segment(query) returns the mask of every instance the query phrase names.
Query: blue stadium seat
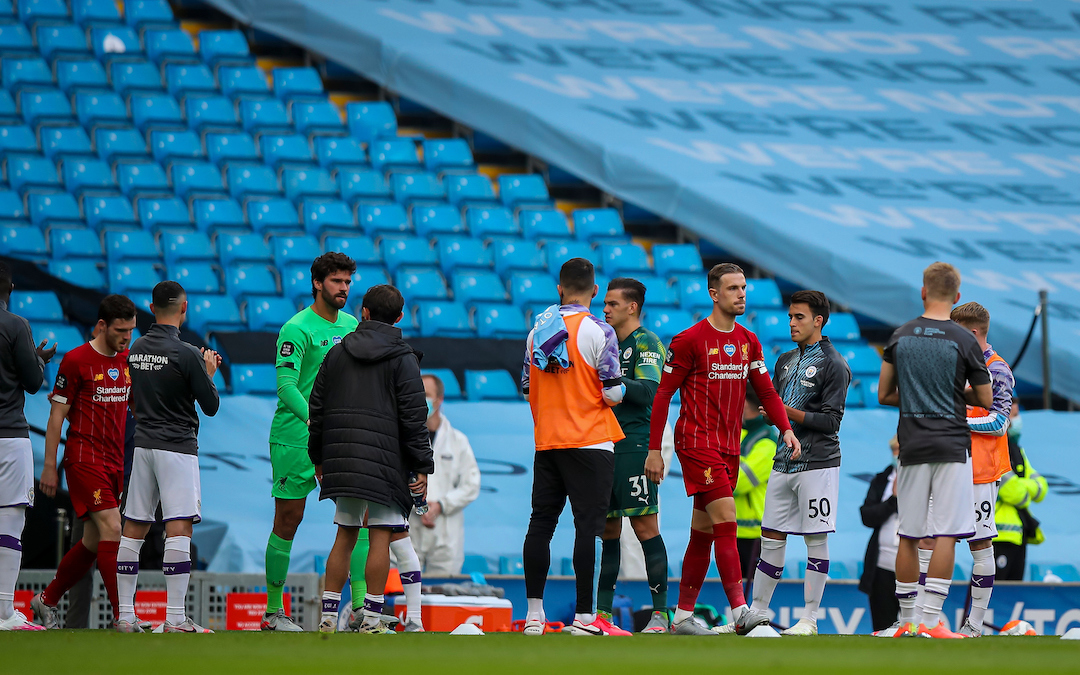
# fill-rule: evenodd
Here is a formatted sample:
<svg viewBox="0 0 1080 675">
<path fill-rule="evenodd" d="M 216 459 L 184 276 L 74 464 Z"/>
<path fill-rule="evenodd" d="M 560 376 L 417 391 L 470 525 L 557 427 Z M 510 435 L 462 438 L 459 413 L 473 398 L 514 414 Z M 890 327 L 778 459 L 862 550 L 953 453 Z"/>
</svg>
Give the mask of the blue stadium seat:
<svg viewBox="0 0 1080 675">
<path fill-rule="evenodd" d="M 543 249 L 546 255 L 548 270 L 552 275 L 557 277 L 563 264 L 570 259 L 580 257 L 595 262 L 595 253 L 587 243 L 573 240 L 553 240 L 545 243 Z"/>
<path fill-rule="evenodd" d="M 98 60 L 107 63 L 115 59 L 127 60 L 145 55 L 141 40 L 134 30 L 129 27 L 121 26 L 109 26 L 91 28 L 91 43 L 94 53 Z"/>
<path fill-rule="evenodd" d="M 299 215 L 294 205 L 284 198 L 276 197 L 268 199 L 248 202 L 245 207 L 248 221 L 255 232 L 259 233 L 276 232 L 299 232 L 303 229 L 299 221 Z"/>
<path fill-rule="evenodd" d="M 166 94 L 136 93 L 131 96 L 130 103 L 132 120 L 136 127 L 144 133 L 153 127 L 170 128 L 184 128 L 184 123 L 182 111 L 174 98 Z"/>
<path fill-rule="evenodd" d="M 441 268 L 446 275 L 450 275 L 454 270 L 467 268 L 491 270 L 493 263 L 493 251 L 484 246 L 483 242 L 477 239 L 465 236 L 443 236 L 438 239 L 436 246 Z"/>
<path fill-rule="evenodd" d="M 693 315 L 688 311 L 679 309 L 663 307 L 650 308 L 647 304 L 643 324 L 647 329 L 653 331 L 666 345 L 677 334 L 695 324 Z"/>
<path fill-rule="evenodd" d="M 37 57 L 35 58 L 8 58 L 3 60 L 0 69 L 3 87 L 14 95 L 21 90 L 26 88 L 35 89 L 47 89 L 53 87 L 53 78 L 51 70 L 48 64 L 44 59 Z"/>
<path fill-rule="evenodd" d="M 292 129 L 287 112 L 283 103 L 275 99 L 268 99 L 264 100 L 240 100 L 240 117 L 244 130 L 250 133 L 271 131 L 278 130 L 284 133 Z"/>
<path fill-rule="evenodd" d="M 275 265 L 279 268 L 283 268 L 293 264 L 309 264 L 322 253 L 318 241 L 313 237 L 305 235 L 278 235 L 272 237 L 270 243 Z"/>
<path fill-rule="evenodd" d="M 1074 565 L 1070 564 L 1060 564 L 1052 565 L 1031 563 L 1030 568 L 1030 580 L 1036 582 L 1042 582 L 1047 575 L 1053 575 L 1058 577 L 1063 583 L 1073 583 L 1080 582 L 1080 573 Z"/>
<path fill-rule="evenodd" d="M 342 121 L 339 109 L 332 103 L 328 101 L 295 101 L 291 109 L 295 127 L 301 134 L 329 133 L 340 134 L 346 131 L 345 125 Z"/>
<path fill-rule="evenodd" d="M 10 155 L 29 154 L 38 155 L 38 142 L 33 130 L 29 126 L 23 125 L 7 126 L 0 127 L 0 158 L 4 158 Z"/>
<path fill-rule="evenodd" d="M 429 375 L 437 377 L 443 383 L 445 400 L 462 400 L 462 394 L 460 385 L 456 376 L 453 371 L 449 369 L 426 368 L 422 370 L 424 377 Z M 472 556 L 466 556 L 467 559 Z"/>
<path fill-rule="evenodd" d="M 369 147 L 370 162 L 375 169 L 386 171 L 393 169 L 419 170 L 420 166 L 420 161 L 418 156 L 415 142 L 407 138 L 373 140 Z"/>
<path fill-rule="evenodd" d="M 238 395 L 277 396 L 276 370 L 273 364 L 243 363 L 244 364 L 232 364 L 230 368 L 231 378 L 231 394 Z"/>
<path fill-rule="evenodd" d="M 452 204 L 462 207 L 472 204 L 481 204 L 489 207 L 496 199 L 494 188 L 489 178 L 481 174 L 455 174 L 444 177 L 447 189 L 447 199 Z"/>
<path fill-rule="evenodd" d="M 512 339 L 525 339 L 531 327 L 525 320 L 524 315 L 521 309 L 512 305 L 497 303 L 478 303 L 475 307 L 474 320 L 478 337 L 483 338 Z"/>
<path fill-rule="evenodd" d="M 11 124 L 18 123 L 19 116 L 16 110 L 16 104 L 10 93 L 0 87 L 0 119 L 5 123 Z"/>
<path fill-rule="evenodd" d="M 140 164 L 122 164 L 117 166 L 116 173 L 120 189 L 125 196 L 132 198 L 137 195 L 150 194 L 162 194 L 171 193 L 170 187 L 165 172 L 159 165 L 152 163 L 142 163 Z"/>
<path fill-rule="evenodd" d="M 259 331 L 278 332 L 282 326 L 296 313 L 296 305 L 285 297 L 259 296 L 250 299 L 245 308 L 245 316 L 248 330 Z"/>
<path fill-rule="evenodd" d="M 298 134 L 290 134 L 286 135 L 262 135 L 259 142 L 264 162 L 273 168 L 278 169 L 284 166 L 308 166 L 313 164 L 311 145 L 306 138 Z"/>
<path fill-rule="evenodd" d="M 310 304 L 311 298 L 310 263 L 291 265 L 281 271 L 281 283 L 283 295 L 295 304 Z"/>
<path fill-rule="evenodd" d="M 217 85 L 213 75 L 205 65 L 201 64 L 168 64 L 165 69 L 165 81 L 167 91 L 177 99 L 181 99 L 185 96 L 192 93 L 212 93 L 217 91 Z"/>
<path fill-rule="evenodd" d="M 370 144 L 377 139 L 386 138 L 392 138 L 397 136 L 397 120 L 392 106 L 383 100 L 375 102 L 357 102 L 349 103 L 346 108 L 346 114 L 348 122 L 349 133 L 361 143 Z"/>
<path fill-rule="evenodd" d="M 469 338 L 475 336 L 475 332 L 470 325 L 468 311 L 463 304 L 456 302 L 431 300 L 418 303 L 416 310 L 416 317 L 419 325 L 421 337 L 430 337 L 435 336 L 457 338 Z"/>
<path fill-rule="evenodd" d="M 314 68 L 306 67 L 296 68 L 275 68 L 272 72 L 274 94 L 280 99 L 287 101 L 295 99 L 310 99 L 314 98 L 321 99 L 325 97 L 322 81 L 318 73 Z"/>
<path fill-rule="evenodd" d="M 381 243 L 382 252 L 385 262 L 391 273 L 395 273 L 400 267 L 407 266 L 411 267 L 420 266 L 436 266 L 438 262 L 437 252 L 426 239 L 414 237 L 406 237 L 402 238 L 384 238 Z"/>
<path fill-rule="evenodd" d="M 235 263 L 226 268 L 225 275 L 226 288 L 229 295 L 239 300 L 252 296 L 274 296 L 278 295 L 277 281 L 271 269 L 266 265 L 255 263 Z"/>
<path fill-rule="evenodd" d="M 121 20 L 120 12 L 114 0 L 72 0 L 71 5 L 73 19 L 79 25 L 85 28 L 97 24 L 119 24 Z"/>
<path fill-rule="evenodd" d="M 65 21 L 69 16 L 67 5 L 63 0 L 21 0 L 18 4 L 18 19 L 25 24 L 32 25 L 39 21 Z"/>
<path fill-rule="evenodd" d="M 516 208 L 523 205 L 547 205 L 551 202 L 547 188 L 542 177 L 538 174 L 505 174 L 499 176 L 500 199 L 503 204 L 511 208 Z"/>
<path fill-rule="evenodd" d="M 49 245 L 51 252 L 51 259 L 56 260 L 83 259 L 99 260 L 103 258 L 102 253 L 101 242 L 96 233 L 88 229 L 52 229 L 49 233 Z"/>
<path fill-rule="evenodd" d="M 508 371 L 502 370 L 466 370 L 465 374 L 467 399 L 471 401 L 494 400 L 518 400 L 520 396 L 518 386 Z"/>
<path fill-rule="evenodd" d="M 762 308 L 767 309 L 777 309 L 783 307 L 780 291 L 775 281 L 771 279 L 747 279 L 746 304 L 748 309 Z"/>
<path fill-rule="evenodd" d="M 112 79 L 112 86 L 118 94 L 125 97 L 135 92 L 161 92 L 163 89 L 160 72 L 156 65 L 144 60 L 136 60 L 132 61 L 116 61 L 110 64 L 109 68 Z"/>
<path fill-rule="evenodd" d="M 520 213 L 519 218 L 525 237 L 531 239 L 568 239 L 571 235 L 568 221 L 565 214 L 561 211 L 556 209 L 532 209 Z"/>
<path fill-rule="evenodd" d="M 232 101 L 224 96 L 216 95 L 196 98 L 189 97 L 185 101 L 185 108 L 187 115 L 188 126 L 196 131 L 203 132 L 209 130 L 226 130 L 239 129 L 235 111 Z"/>
<path fill-rule="evenodd" d="M 466 224 L 472 235 L 482 239 L 492 237 L 505 238 L 503 237 L 515 238 L 521 236 L 521 229 L 509 209 L 501 206 L 474 206 L 466 210 Z"/>
<path fill-rule="evenodd" d="M 426 202 L 441 201 L 445 199 L 445 187 L 438 177 L 430 173 L 396 173 L 391 175 L 391 185 L 395 200 L 403 204 L 409 204 L 415 202 Z"/>
<path fill-rule="evenodd" d="M 178 160 L 184 161 L 201 160 L 205 157 L 199 137 L 194 131 L 164 131 L 159 130 L 150 132 L 150 148 L 155 161 L 167 167 L 172 162 Z"/>
<path fill-rule="evenodd" d="M 523 565 L 522 556 L 500 556 L 499 561 L 498 573 L 506 575 L 523 575 Z"/>
<path fill-rule="evenodd" d="M 7 175 L 10 186 L 21 194 L 33 188 L 60 189 L 60 183 L 55 166 L 50 160 L 34 157 L 21 156 L 7 159 Z"/>
<path fill-rule="evenodd" d="M 453 274 L 451 284 L 455 301 L 470 306 L 480 302 L 489 302 L 502 303 L 508 300 L 506 288 L 501 278 L 492 271 L 476 270 L 458 270 Z"/>
<path fill-rule="evenodd" d="M 581 209 L 573 211 L 574 234 L 577 239 L 592 242 L 602 242 L 625 243 L 629 240 L 625 232 L 622 220 L 617 210 L 610 208 L 600 208 L 598 209 Z"/>
<path fill-rule="evenodd" d="M 239 309 L 235 301 L 227 295 L 199 295 L 193 294 L 188 296 L 187 328 L 199 334 L 206 334 L 212 332 L 242 331 L 244 327 Z"/>
<path fill-rule="evenodd" d="M 98 156 L 104 161 L 111 165 L 121 159 L 135 159 L 144 160 L 149 158 L 145 139 L 142 134 L 132 128 L 96 128 L 94 134 Z"/>
<path fill-rule="evenodd" d="M 511 272 L 509 283 L 510 292 L 513 304 L 519 307 L 527 305 L 543 303 L 551 304 L 558 302 L 558 294 L 555 281 L 552 276 L 544 272 L 531 271 Z"/>
<path fill-rule="evenodd" d="M 679 307 L 679 297 L 678 288 L 673 285 L 669 284 L 668 280 L 659 277 L 642 275 L 633 277 L 646 286 L 646 301 L 645 305 L 646 311 L 655 307 Z M 606 286 L 600 289 L 601 294 L 605 293 Z"/>
<path fill-rule="evenodd" d="M 37 322 L 50 322 L 63 323 L 65 320 L 60 302 L 55 292 L 46 290 L 42 291 L 14 291 L 10 297 L 11 304 L 10 311 L 33 323 Z"/>
<path fill-rule="evenodd" d="M 448 294 L 442 274 L 435 267 L 404 267 L 394 273 L 395 285 L 401 292 L 407 306 L 419 300 L 448 300 Z"/>
<path fill-rule="evenodd" d="M 349 306 L 355 310 L 359 308 L 362 299 L 367 290 L 376 285 L 392 283 L 387 271 L 379 264 L 358 264 L 353 276 L 353 281 L 350 291 Z"/>
<path fill-rule="evenodd" d="M 84 210 L 88 226 L 98 231 L 113 229 L 133 229 L 139 226 L 130 202 L 126 197 L 118 196 L 89 196 L 84 199 Z"/>
<path fill-rule="evenodd" d="M 420 236 L 433 237 L 448 234 L 460 234 L 465 232 L 465 228 L 458 210 L 447 204 L 434 204 L 432 205 L 417 205 L 412 208 L 412 218 L 416 232 Z"/>
<path fill-rule="evenodd" d="M 162 280 L 159 271 L 153 262 L 145 261 L 122 261 L 108 264 L 108 272 L 109 292 L 124 294 L 130 291 L 152 291 L 155 285 Z"/>
<path fill-rule="evenodd" d="M 656 244 L 653 248 L 654 265 L 657 275 L 668 278 L 677 273 L 688 273 L 701 272 L 703 268 L 700 254 L 696 246 L 692 244 Z"/>
<path fill-rule="evenodd" d="M 57 360 L 69 351 L 85 343 L 87 339 L 79 329 L 70 325 L 54 323 L 40 323 L 32 327 L 34 340 L 38 342 L 45 340 L 48 344 L 57 346 Z M 50 387 L 55 378 L 56 370 L 51 363 L 46 366 L 47 381 L 45 386 Z"/>
<path fill-rule="evenodd" d="M 391 195 L 389 187 L 381 172 L 363 169 L 354 169 L 350 168 L 338 170 L 337 178 L 342 198 L 349 203 L 355 204 L 360 202 L 381 201 L 388 199 Z"/>
<path fill-rule="evenodd" d="M 295 203 L 306 198 L 319 197 L 336 198 L 340 195 L 337 184 L 328 171 L 320 168 L 298 169 L 285 168 L 282 172 L 282 182 L 286 197 Z"/>
<path fill-rule="evenodd" d="M 218 256 L 208 235 L 204 232 L 187 233 L 181 232 L 166 232 L 161 235 L 160 242 L 163 255 L 166 265 L 170 268 L 179 263 L 217 261 Z"/>
<path fill-rule="evenodd" d="M 358 221 L 364 232 L 370 236 L 375 237 L 379 235 L 392 234 L 410 233 L 414 230 L 408 220 L 405 210 L 400 204 L 392 203 L 382 204 L 361 204 L 358 209 Z"/>
<path fill-rule="evenodd" d="M 301 205 L 301 212 L 303 217 L 305 230 L 311 235 L 320 236 L 328 231 L 339 232 L 358 232 L 358 226 L 352 209 L 344 201 L 316 199 L 318 200 L 305 200 Z"/>
<path fill-rule="evenodd" d="M 367 155 L 356 139 L 351 137 L 339 137 L 323 136 L 314 139 L 315 153 L 319 164 L 325 168 L 330 169 L 341 166 L 361 167 L 367 164 Z"/>
<path fill-rule="evenodd" d="M 250 230 L 250 226 L 246 223 L 243 211 L 238 203 L 231 199 L 195 199 L 192 206 L 196 228 L 200 231 L 210 234 L 226 231 L 233 232 Z"/>
<path fill-rule="evenodd" d="M 323 247 L 326 252 L 334 251 L 343 253 L 353 259 L 358 265 L 367 263 L 376 264 L 381 264 L 381 258 L 373 240 L 365 235 L 328 235 L 323 240 Z"/>
<path fill-rule="evenodd" d="M 253 61 L 249 48 L 247 40 L 242 32 L 238 30 L 204 30 L 199 33 L 199 55 L 207 65 L 212 67 L 222 64 L 247 64 Z"/>
<path fill-rule="evenodd" d="M 165 29 L 161 30 L 153 29 L 145 32 L 143 36 L 147 55 L 150 60 L 160 64 L 170 61 L 193 61 L 197 59 L 193 41 L 187 33 L 179 29 Z"/>
<path fill-rule="evenodd" d="M 185 200 L 197 195 L 224 194 L 225 190 L 220 171 L 216 166 L 208 162 L 193 162 L 182 164 L 173 164 L 170 170 L 172 178 L 173 187 L 177 195 Z"/>
<path fill-rule="evenodd" d="M 46 123 L 52 123 L 69 124 L 75 120 L 70 102 L 65 94 L 59 90 L 24 91 L 19 96 L 22 116 L 25 122 L 35 128 Z M 5 90 L 5 95 L 9 95 Z"/>
<path fill-rule="evenodd" d="M 138 29 L 150 26 L 172 26 L 174 22 L 173 12 L 167 0 L 126 0 L 124 6 L 126 23 L 133 28 Z"/>
<path fill-rule="evenodd" d="M 55 227 L 83 227 L 83 220 L 78 203 L 74 195 L 70 193 L 32 193 L 28 195 L 27 202 L 29 215 L 32 223 L 43 230 Z"/>
<path fill-rule="evenodd" d="M 160 232 L 166 229 L 188 231 L 192 229 L 189 211 L 185 203 L 176 197 L 169 196 L 158 198 L 140 198 L 136 206 L 141 224 L 144 229 L 154 232 Z"/>
<path fill-rule="evenodd" d="M 260 158 L 253 137 L 246 133 L 208 133 L 205 138 L 208 157 L 210 161 L 221 167 L 230 162 L 242 162 L 247 163 L 258 162 Z"/>
<path fill-rule="evenodd" d="M 545 253 L 533 241 L 510 240 L 492 243 L 495 252 L 494 259 L 494 270 L 505 279 L 510 272 L 518 270 L 532 270 L 541 271 L 547 269 Z"/>
<path fill-rule="evenodd" d="M 239 200 L 256 195 L 281 195 L 277 177 L 271 168 L 261 165 L 230 165 L 226 170 L 226 176 L 229 193 L 235 199 Z"/>
<path fill-rule="evenodd" d="M 227 96 L 234 99 L 242 97 L 264 97 L 270 94 L 269 85 L 262 70 L 254 66 L 223 66 L 218 71 L 218 79 L 222 92 Z"/>
<path fill-rule="evenodd" d="M 237 234 L 230 233 L 218 235 L 216 242 L 221 265 L 227 267 L 237 262 L 260 262 L 265 264 L 272 263 L 273 257 L 270 248 L 261 235 L 253 234 Z"/>
<path fill-rule="evenodd" d="M 140 231 L 126 232 L 112 231 L 105 233 L 105 247 L 107 259 L 110 264 L 124 261 L 141 260 L 155 262 L 159 262 L 161 257 L 153 234 L 148 231 Z"/>
<path fill-rule="evenodd" d="M 39 25 L 36 29 L 39 50 L 44 57 L 51 61 L 63 56 L 72 57 L 90 57 L 90 52 L 85 33 L 82 29 L 72 24 L 64 24 L 62 25 Z"/>
<path fill-rule="evenodd" d="M 80 92 L 75 95 L 75 109 L 80 125 L 91 131 L 96 125 L 126 126 L 130 124 L 126 107 L 124 101 L 118 94 L 110 92 Z"/>
<path fill-rule="evenodd" d="M 0 23 L 0 56 L 7 58 L 15 56 L 30 56 L 36 53 L 30 32 L 20 23 Z"/>
<path fill-rule="evenodd" d="M 837 342 L 845 341 L 852 342 L 862 339 L 859 327 L 854 315 L 844 312 L 837 312 L 831 313 L 824 331 L 832 341 Z"/>
<path fill-rule="evenodd" d="M 861 408 L 865 407 L 865 393 L 861 386 L 861 380 L 852 380 L 848 388 L 845 399 L 845 404 L 847 408 Z"/>
<path fill-rule="evenodd" d="M 64 182 L 67 190 L 77 195 L 90 191 L 102 193 L 117 192 L 117 185 L 109 165 L 102 161 L 94 159 L 74 158 L 63 162 L 63 168 Z"/>
<path fill-rule="evenodd" d="M 791 346 L 789 320 L 786 312 L 779 310 L 759 310 L 753 315 L 754 329 L 762 344 L 779 343 L 786 348 Z"/>
<path fill-rule="evenodd" d="M 882 358 L 876 349 L 867 345 L 857 345 L 838 345 L 838 352 L 846 359 L 854 377 L 874 377 L 879 376 Z"/>
<path fill-rule="evenodd" d="M 95 262 L 91 260 L 55 260 L 48 263 L 48 270 L 49 274 L 61 280 L 76 286 L 98 290 L 103 290 L 108 286 L 105 276 Z"/>
<path fill-rule="evenodd" d="M 221 282 L 217 272 L 212 264 L 207 262 L 190 262 L 176 265 L 168 269 L 168 277 L 177 281 L 183 286 L 188 293 L 201 293 L 216 294 L 221 292 Z"/>
<path fill-rule="evenodd" d="M 602 244 L 599 248 L 599 256 L 602 262 L 603 270 L 605 274 L 611 277 L 632 276 L 651 273 L 652 271 L 646 251 L 639 244 Z"/>
<path fill-rule="evenodd" d="M 852 382 L 857 382 L 862 393 L 863 407 L 869 408 L 880 407 L 878 400 L 878 391 L 879 385 L 877 376 L 869 375 L 864 375 L 859 379 Z"/>
<path fill-rule="evenodd" d="M 459 138 L 453 139 L 444 139 L 424 140 L 423 145 L 424 164 L 427 170 L 436 173 L 448 170 L 472 170 L 474 163 L 473 156 L 467 141 Z"/>
<path fill-rule="evenodd" d="M 711 311 L 713 304 L 707 285 L 707 279 L 700 273 L 694 274 L 675 274 L 676 283 L 679 293 L 681 307 L 693 313 Z"/>
<path fill-rule="evenodd" d="M 16 192 L 9 190 L 0 190 L 0 224 L 25 224 L 27 215 L 25 211 L 23 202 L 21 198 Z"/>
<path fill-rule="evenodd" d="M 55 64 L 57 84 L 61 91 L 70 96 L 78 91 L 96 89 L 108 89 L 108 79 L 104 67 L 97 60 L 60 60 Z"/>
</svg>

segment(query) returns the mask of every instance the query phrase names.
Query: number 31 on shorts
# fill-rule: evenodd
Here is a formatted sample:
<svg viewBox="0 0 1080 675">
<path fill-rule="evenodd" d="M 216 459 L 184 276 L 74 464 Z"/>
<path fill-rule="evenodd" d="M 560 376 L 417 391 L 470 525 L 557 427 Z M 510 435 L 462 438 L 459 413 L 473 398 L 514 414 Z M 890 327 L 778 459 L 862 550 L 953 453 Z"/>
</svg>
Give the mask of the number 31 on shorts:
<svg viewBox="0 0 1080 675">
<path fill-rule="evenodd" d="M 649 483 L 645 475 L 640 475 L 638 476 L 630 476 L 628 479 L 631 485 L 631 489 L 630 496 L 637 497 L 649 494 Z"/>
</svg>

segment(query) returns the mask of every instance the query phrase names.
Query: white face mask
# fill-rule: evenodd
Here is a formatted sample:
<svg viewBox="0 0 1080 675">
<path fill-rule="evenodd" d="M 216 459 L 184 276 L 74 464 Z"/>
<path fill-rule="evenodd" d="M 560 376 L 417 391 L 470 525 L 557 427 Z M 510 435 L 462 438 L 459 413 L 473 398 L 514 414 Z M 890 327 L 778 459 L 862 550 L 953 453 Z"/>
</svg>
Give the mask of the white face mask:
<svg viewBox="0 0 1080 675">
<path fill-rule="evenodd" d="M 1020 436 L 1022 432 L 1022 417 L 1018 415 L 1011 420 L 1009 429 L 1008 430 L 1008 435 L 1015 438 Z"/>
</svg>

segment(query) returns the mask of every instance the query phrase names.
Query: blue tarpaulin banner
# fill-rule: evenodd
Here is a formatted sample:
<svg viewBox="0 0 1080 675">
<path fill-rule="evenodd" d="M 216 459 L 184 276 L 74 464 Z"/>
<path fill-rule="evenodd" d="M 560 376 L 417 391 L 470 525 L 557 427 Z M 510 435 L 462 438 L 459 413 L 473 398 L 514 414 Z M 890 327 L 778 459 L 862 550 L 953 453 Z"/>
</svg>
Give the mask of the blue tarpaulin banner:
<svg viewBox="0 0 1080 675">
<path fill-rule="evenodd" d="M 868 316 L 896 326 L 920 313 L 921 270 L 936 259 L 952 262 L 964 273 L 963 299 L 983 302 L 993 312 L 992 342 L 1007 359 L 1016 355 L 1041 289 L 1050 291 L 1053 388 L 1076 401 L 1080 396 L 1080 13 L 1068 0 L 1017 2 L 746 0 L 210 0 L 237 18 L 324 55 L 426 106 L 572 172 L 611 193 L 692 229 L 731 253 L 803 286 L 819 289 Z M 1017 375 L 1040 383 L 1039 360 L 1027 358 Z"/>
</svg>

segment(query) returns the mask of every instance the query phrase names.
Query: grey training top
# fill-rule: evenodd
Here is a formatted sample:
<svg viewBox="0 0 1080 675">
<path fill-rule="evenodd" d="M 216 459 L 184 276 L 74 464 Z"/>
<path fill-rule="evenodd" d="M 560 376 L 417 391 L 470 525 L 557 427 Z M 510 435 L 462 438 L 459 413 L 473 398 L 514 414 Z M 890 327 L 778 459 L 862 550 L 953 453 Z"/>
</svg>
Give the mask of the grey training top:
<svg viewBox="0 0 1080 675">
<path fill-rule="evenodd" d="M 7 311 L 7 303 L 0 301 L 0 438 L 29 438 L 29 426 L 24 415 L 25 393 L 34 394 L 41 388 L 44 380 L 44 362 L 37 354 L 29 323 L 26 319 Z"/>
</svg>

